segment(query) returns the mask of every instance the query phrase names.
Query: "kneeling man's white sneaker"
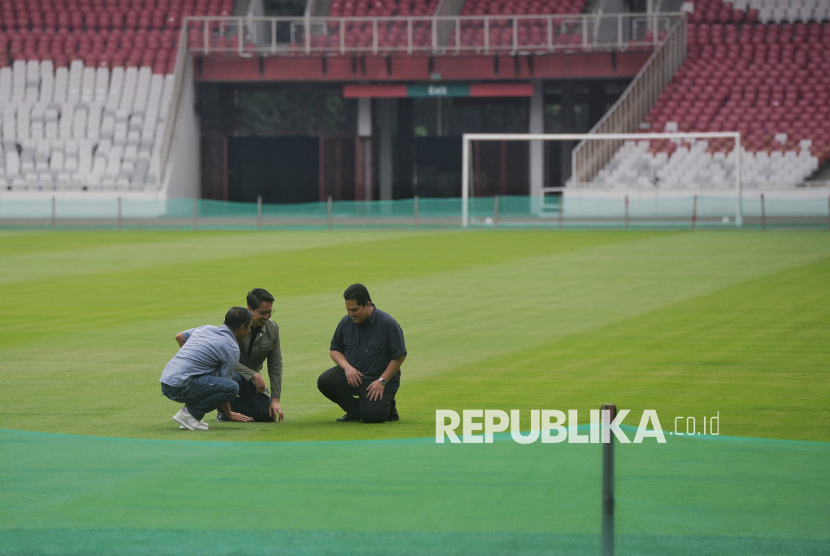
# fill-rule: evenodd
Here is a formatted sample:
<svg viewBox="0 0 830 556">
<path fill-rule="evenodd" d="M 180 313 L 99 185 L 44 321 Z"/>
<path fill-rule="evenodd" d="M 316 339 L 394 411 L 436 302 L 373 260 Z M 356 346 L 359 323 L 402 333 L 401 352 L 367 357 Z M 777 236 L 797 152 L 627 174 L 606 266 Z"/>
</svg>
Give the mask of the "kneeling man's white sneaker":
<svg viewBox="0 0 830 556">
<path fill-rule="evenodd" d="M 209 429 L 208 425 L 204 420 L 200 420 L 199 422 L 202 426 L 201 430 L 207 430 Z M 187 430 L 187 427 L 183 426 L 185 425 L 180 425 L 180 427 L 178 428 L 182 429 Z"/>
<path fill-rule="evenodd" d="M 194 418 L 184 406 L 172 418 L 183 427 L 190 430 L 208 430 L 207 424 L 200 420 Z"/>
</svg>

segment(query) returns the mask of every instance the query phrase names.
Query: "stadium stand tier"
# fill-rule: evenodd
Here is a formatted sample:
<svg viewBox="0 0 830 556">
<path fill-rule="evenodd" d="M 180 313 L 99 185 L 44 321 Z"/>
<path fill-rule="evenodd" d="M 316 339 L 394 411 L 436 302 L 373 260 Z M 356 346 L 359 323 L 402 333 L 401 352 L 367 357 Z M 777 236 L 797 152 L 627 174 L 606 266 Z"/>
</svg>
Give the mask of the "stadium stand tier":
<svg viewBox="0 0 830 556">
<path fill-rule="evenodd" d="M 742 181 L 749 186 L 796 186 L 830 159 L 830 25 L 827 21 L 830 2 L 803 1 L 783 2 L 744 1 L 732 4 L 714 0 L 698 0 L 688 26 L 688 57 L 659 98 L 641 126 L 643 131 L 666 132 L 736 131 L 742 134 Z M 735 165 L 734 140 L 715 139 L 710 141 L 691 141 L 669 140 L 627 142 L 594 180 L 598 184 L 620 187 L 661 185 L 735 187 Z"/>
<path fill-rule="evenodd" d="M 155 186 L 159 178 L 157 155 L 165 130 L 172 95 L 178 37 L 184 17 L 191 15 L 230 16 L 234 1 L 150 0 L 46 0 L 40 1 L 0 0 L 0 179 L 0 184 L 11 190 L 24 189 L 135 187 Z"/>
</svg>

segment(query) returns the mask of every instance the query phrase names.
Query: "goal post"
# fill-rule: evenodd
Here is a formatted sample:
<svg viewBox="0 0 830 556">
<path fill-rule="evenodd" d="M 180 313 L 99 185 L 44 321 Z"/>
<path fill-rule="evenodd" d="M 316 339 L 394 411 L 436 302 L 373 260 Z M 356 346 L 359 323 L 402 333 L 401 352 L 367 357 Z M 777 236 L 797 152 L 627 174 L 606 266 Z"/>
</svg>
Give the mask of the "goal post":
<svg viewBox="0 0 830 556">
<path fill-rule="evenodd" d="M 462 135 L 462 227 L 466 228 L 470 226 L 470 201 L 474 196 L 471 185 L 477 178 L 473 166 L 473 142 L 527 142 L 530 146 L 532 142 L 563 141 L 615 141 L 622 145 L 627 141 L 644 141 L 661 140 L 676 143 L 692 143 L 699 140 L 728 139 L 735 141 L 732 150 L 735 160 L 734 183 L 735 203 L 735 225 L 741 227 L 743 222 L 741 152 L 741 137 L 739 132 L 703 132 L 693 133 L 680 132 L 676 133 L 566 134 L 471 133 Z M 530 196 L 537 195 L 543 197 L 550 193 L 563 193 L 571 191 L 587 191 L 603 189 L 590 183 L 575 183 L 572 178 L 565 187 L 549 187 L 542 183 L 530 183 Z M 544 160 L 530 153 L 529 162 L 531 168 L 527 169 L 529 179 L 543 174 L 535 166 L 544 165 Z M 581 163 L 574 150 L 571 154 L 571 163 L 572 177 L 577 175 L 584 169 L 576 167 Z"/>
</svg>

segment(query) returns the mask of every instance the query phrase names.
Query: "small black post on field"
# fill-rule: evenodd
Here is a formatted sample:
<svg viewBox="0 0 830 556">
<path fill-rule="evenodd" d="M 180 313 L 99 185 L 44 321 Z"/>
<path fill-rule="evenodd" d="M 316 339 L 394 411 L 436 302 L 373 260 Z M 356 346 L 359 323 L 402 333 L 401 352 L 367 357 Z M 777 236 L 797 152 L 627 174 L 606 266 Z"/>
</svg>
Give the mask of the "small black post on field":
<svg viewBox="0 0 830 556">
<path fill-rule="evenodd" d="M 629 199 L 628 195 L 625 195 L 625 230 L 628 231 L 629 229 Z"/>
<path fill-rule="evenodd" d="M 764 194 L 760 194 L 761 214 L 761 227 L 762 231 L 765 231 L 766 227 L 765 206 Z"/>
<path fill-rule="evenodd" d="M 258 194 L 257 199 L 257 230 L 262 232 L 262 196 Z"/>
<path fill-rule="evenodd" d="M 499 217 L 499 196 L 495 194 L 494 199 L 494 217 L 493 215 L 494 229 L 496 230 L 498 229 Z"/>
<path fill-rule="evenodd" d="M 693 202 L 693 207 L 691 221 L 691 229 L 694 230 L 695 228 L 697 217 L 696 212 L 698 195 L 694 195 Z"/>
<path fill-rule="evenodd" d="M 601 443 L 603 451 L 602 492 L 602 556 L 614 556 L 614 465 L 613 436 L 610 430 L 610 424 L 616 417 L 617 410 L 614 404 L 604 404 L 601 408 Z M 606 443 L 606 434 L 608 439 Z"/>
<path fill-rule="evenodd" d="M 419 228 L 419 196 L 415 194 L 414 199 L 413 213 L 414 219 L 414 229 L 417 231 Z"/>
</svg>

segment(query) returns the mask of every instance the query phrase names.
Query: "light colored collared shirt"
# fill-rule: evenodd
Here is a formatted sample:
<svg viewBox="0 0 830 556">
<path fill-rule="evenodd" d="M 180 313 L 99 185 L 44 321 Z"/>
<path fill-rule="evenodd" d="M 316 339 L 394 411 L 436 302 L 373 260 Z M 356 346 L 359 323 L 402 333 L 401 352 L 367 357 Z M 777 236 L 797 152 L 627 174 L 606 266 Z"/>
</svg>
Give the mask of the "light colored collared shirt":
<svg viewBox="0 0 830 556">
<path fill-rule="evenodd" d="M 181 386 L 189 382 L 192 378 L 205 375 L 210 375 L 230 378 L 239 360 L 240 352 L 236 338 L 231 330 L 224 324 L 218 327 L 207 325 L 187 330 L 182 333 L 186 342 L 166 366 L 160 378 L 160 382 L 174 387 Z"/>
</svg>

